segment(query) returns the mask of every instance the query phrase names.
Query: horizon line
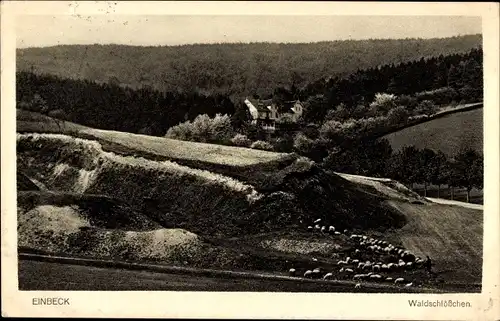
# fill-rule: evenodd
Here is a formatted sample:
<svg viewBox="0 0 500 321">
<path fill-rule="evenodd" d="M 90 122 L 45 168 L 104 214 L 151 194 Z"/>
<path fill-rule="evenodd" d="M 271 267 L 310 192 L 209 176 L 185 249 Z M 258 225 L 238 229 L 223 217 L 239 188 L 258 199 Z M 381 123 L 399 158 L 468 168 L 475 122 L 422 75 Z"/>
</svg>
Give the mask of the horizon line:
<svg viewBox="0 0 500 321">
<path fill-rule="evenodd" d="M 349 41 L 353 41 L 357 42 L 362 41 L 379 41 L 402 40 L 426 40 L 447 39 L 471 36 L 483 36 L 483 33 L 473 33 L 469 34 L 460 34 L 451 36 L 423 38 L 417 37 L 393 38 L 361 38 L 355 39 L 351 38 L 330 40 L 325 40 L 306 42 L 276 42 L 270 41 L 230 42 L 204 42 L 202 43 L 198 42 L 178 44 L 155 44 L 157 45 L 149 44 L 132 44 L 110 43 L 86 43 L 64 44 L 57 44 L 42 46 L 38 46 L 16 47 L 16 50 L 21 49 L 43 49 L 66 46 L 114 46 L 137 47 L 151 48 L 172 47 L 195 46 L 226 45 L 250 45 L 261 44 L 284 45 L 301 45 L 316 44 Z"/>
</svg>

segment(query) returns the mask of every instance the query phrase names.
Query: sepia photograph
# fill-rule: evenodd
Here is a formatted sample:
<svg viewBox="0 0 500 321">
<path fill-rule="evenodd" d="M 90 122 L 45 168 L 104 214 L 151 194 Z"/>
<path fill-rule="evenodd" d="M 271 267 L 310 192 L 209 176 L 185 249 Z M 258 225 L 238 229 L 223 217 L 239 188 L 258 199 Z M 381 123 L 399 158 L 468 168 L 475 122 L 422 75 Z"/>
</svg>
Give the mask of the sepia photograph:
<svg viewBox="0 0 500 321">
<path fill-rule="evenodd" d="M 314 14 L 273 11 L 249 13 L 233 10 L 217 13 L 119 12 L 120 2 L 98 2 L 99 10 L 87 10 L 93 4 L 73 0 L 54 13 L 16 13 L 13 25 L 11 80 L 13 127 L 11 142 L 13 203 L 9 212 L 16 227 L 9 229 L 14 248 L 9 252 L 15 268 L 16 290 L 29 297 L 29 307 L 71 306 L 68 291 L 89 292 L 95 297 L 106 295 L 102 291 L 170 292 L 282 294 L 388 294 L 411 295 L 402 304 L 409 308 L 434 308 L 457 312 L 479 308 L 467 295 L 485 293 L 486 249 L 486 143 L 498 143 L 498 137 L 485 137 L 488 108 L 498 109 L 498 101 L 485 100 L 485 18 L 478 14 L 387 14 L 376 13 Z M 498 295 L 490 294 L 489 306 L 498 305 Z M 419 298 L 422 294 L 463 296 Z M 2 50 L 2 81 L 5 72 Z M 2 253 L 5 232 L 2 226 Z"/>
</svg>

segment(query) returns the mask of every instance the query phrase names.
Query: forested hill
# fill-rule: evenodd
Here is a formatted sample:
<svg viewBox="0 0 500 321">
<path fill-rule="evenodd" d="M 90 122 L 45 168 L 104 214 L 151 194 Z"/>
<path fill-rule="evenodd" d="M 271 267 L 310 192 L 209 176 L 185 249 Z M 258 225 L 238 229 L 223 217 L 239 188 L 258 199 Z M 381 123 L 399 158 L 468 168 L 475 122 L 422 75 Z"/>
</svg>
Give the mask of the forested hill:
<svg viewBox="0 0 500 321">
<path fill-rule="evenodd" d="M 386 64 L 395 64 L 423 58 L 466 52 L 473 48 L 481 47 L 483 37 L 479 34 L 447 38 L 424 39 L 376 40 L 356 40 L 295 44 L 260 43 L 238 44 L 200 44 L 176 46 L 146 47 L 118 45 L 69 45 L 41 48 L 18 49 L 17 65 L 18 71 L 32 70 L 37 73 L 50 74 L 65 78 L 76 78 L 99 82 L 107 82 L 135 87 L 150 86 L 159 90 L 173 92 L 178 91 L 191 92 L 196 91 L 206 94 L 218 93 L 239 96 L 257 93 L 262 96 L 270 95 L 275 88 L 293 83 L 299 88 L 312 81 L 333 76 L 344 76 L 361 69 L 371 68 Z"/>
</svg>

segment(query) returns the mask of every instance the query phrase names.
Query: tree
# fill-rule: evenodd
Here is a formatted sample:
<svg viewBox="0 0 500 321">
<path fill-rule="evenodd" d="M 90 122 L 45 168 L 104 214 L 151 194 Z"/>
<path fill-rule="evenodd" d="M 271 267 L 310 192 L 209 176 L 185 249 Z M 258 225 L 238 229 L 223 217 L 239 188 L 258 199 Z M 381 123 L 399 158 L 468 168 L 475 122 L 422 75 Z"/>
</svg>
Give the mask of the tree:
<svg viewBox="0 0 500 321">
<path fill-rule="evenodd" d="M 445 182 L 450 190 L 450 199 L 454 201 L 454 192 L 455 188 L 460 186 L 459 177 L 460 174 L 458 173 L 456 160 L 452 158 L 447 160 L 445 169 L 446 169 L 444 176 Z"/>
<path fill-rule="evenodd" d="M 418 158 L 419 150 L 413 146 L 404 146 L 399 155 L 400 160 L 396 160 L 399 165 L 397 169 L 399 171 L 398 175 L 404 183 L 406 183 L 413 188 L 413 184 L 418 181 L 419 165 Z"/>
<path fill-rule="evenodd" d="M 417 182 L 424 183 L 424 196 L 427 196 L 427 186 L 431 183 L 435 176 L 435 161 L 436 153 L 432 150 L 425 148 L 421 150 L 417 154 L 418 159 L 417 176 Z"/>
<path fill-rule="evenodd" d="M 316 95 L 308 98 L 304 103 L 304 109 L 302 117 L 306 123 L 320 123 L 324 120 L 328 110 L 327 108 L 328 102 L 324 95 Z"/>
<path fill-rule="evenodd" d="M 396 96 L 393 94 L 381 93 L 377 93 L 375 96 L 374 100 L 370 105 L 370 110 L 373 116 L 383 116 L 387 115 L 388 112 L 395 107 L 396 107 Z"/>
<path fill-rule="evenodd" d="M 456 88 L 460 88 L 462 85 L 462 74 L 460 69 L 454 65 L 451 65 L 451 66 L 448 71 L 447 84 L 448 87 Z"/>
<path fill-rule="evenodd" d="M 217 114 L 214 118 L 210 118 L 208 115 L 204 114 L 196 117 L 193 122 L 187 121 L 169 129 L 166 135 L 167 138 L 210 143 L 228 143 L 231 138 L 233 137 L 234 133 L 231 123 L 230 117 L 226 115 Z"/>
<path fill-rule="evenodd" d="M 41 97 L 37 92 L 33 97 L 29 103 L 29 110 L 36 112 L 39 112 L 44 114 L 48 112 L 48 106 L 46 100 Z"/>
<path fill-rule="evenodd" d="M 409 113 L 408 112 L 404 106 L 399 106 L 390 110 L 387 116 L 388 118 L 388 122 L 390 126 L 394 126 L 403 125 L 407 122 L 409 117 Z"/>
<path fill-rule="evenodd" d="M 476 187 L 482 188 L 483 184 L 483 157 L 476 151 L 472 149 L 467 149 L 458 153 L 455 157 L 455 169 L 454 173 L 456 176 L 455 180 L 458 182 L 459 186 L 464 187 L 467 192 L 467 202 L 470 202 L 470 192 L 472 188 Z"/>
<path fill-rule="evenodd" d="M 329 109 L 325 117 L 325 121 L 333 120 L 340 121 L 344 121 L 350 118 L 351 114 L 350 110 L 347 107 L 344 103 L 341 103 L 334 108 L 336 109 Z"/>
<path fill-rule="evenodd" d="M 434 160 L 432 165 L 433 169 L 433 173 L 432 178 L 430 182 L 438 186 L 438 193 L 437 197 L 440 198 L 441 185 L 446 184 L 447 174 L 449 170 L 448 167 L 448 161 L 446 155 L 442 151 L 438 151 L 435 156 L 433 160 Z"/>
<path fill-rule="evenodd" d="M 231 122 L 233 126 L 234 129 L 238 131 L 245 132 L 247 126 L 251 119 L 251 116 L 247 106 L 242 102 L 240 102 L 240 103 L 236 105 L 234 114 L 231 117 Z"/>
</svg>

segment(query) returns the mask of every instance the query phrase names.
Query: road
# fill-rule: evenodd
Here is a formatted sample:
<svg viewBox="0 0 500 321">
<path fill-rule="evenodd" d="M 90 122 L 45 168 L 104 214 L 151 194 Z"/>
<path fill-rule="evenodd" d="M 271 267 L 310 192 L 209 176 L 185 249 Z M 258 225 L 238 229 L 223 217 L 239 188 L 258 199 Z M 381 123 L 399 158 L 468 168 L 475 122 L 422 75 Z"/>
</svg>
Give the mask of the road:
<svg viewBox="0 0 500 321">
<path fill-rule="evenodd" d="M 237 278 L 219 278 L 195 275 L 160 273 L 144 271 L 118 269 L 35 261 L 29 260 L 19 260 L 19 290 L 57 290 L 74 291 L 78 290 L 95 291 L 101 290 L 116 291 L 123 291 L 144 290 L 153 291 L 157 290 L 164 291 L 225 291 L 238 292 L 242 291 L 273 292 L 380 292 L 380 289 L 372 289 L 368 288 L 356 289 L 352 286 L 325 283 L 321 282 L 313 283 L 296 280 L 268 280 Z M 398 289 L 384 291 L 398 292 Z"/>
<path fill-rule="evenodd" d="M 484 208 L 482 204 L 478 204 L 462 202 L 458 201 L 450 200 L 439 198 L 433 198 L 427 197 L 425 198 L 435 203 L 450 205 L 460 206 L 462 207 L 474 209 L 481 210 Z"/>
</svg>

